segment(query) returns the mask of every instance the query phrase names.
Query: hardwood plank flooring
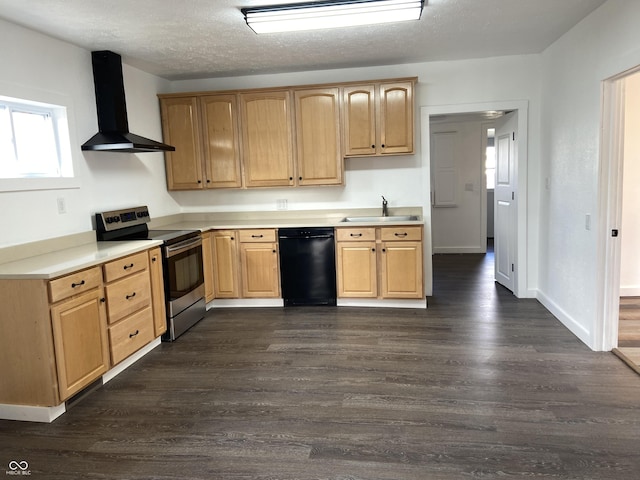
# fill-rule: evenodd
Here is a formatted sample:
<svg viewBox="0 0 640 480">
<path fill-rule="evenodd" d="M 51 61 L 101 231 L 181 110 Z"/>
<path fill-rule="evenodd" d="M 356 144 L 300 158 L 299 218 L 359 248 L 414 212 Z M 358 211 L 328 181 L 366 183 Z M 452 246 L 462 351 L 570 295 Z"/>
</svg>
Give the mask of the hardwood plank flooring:
<svg viewBox="0 0 640 480">
<path fill-rule="evenodd" d="M 518 299 L 492 281 L 492 256 L 488 255 L 438 255 L 434 257 L 435 287 L 427 310 L 313 307 L 215 310 L 173 344 L 163 344 L 106 385 L 92 393 L 51 424 L 0 421 L 0 465 L 27 460 L 33 479 L 115 479 L 402 480 L 551 478 L 556 479 L 636 479 L 640 477 L 640 378 L 610 353 L 591 352 L 534 299 Z"/>
</svg>

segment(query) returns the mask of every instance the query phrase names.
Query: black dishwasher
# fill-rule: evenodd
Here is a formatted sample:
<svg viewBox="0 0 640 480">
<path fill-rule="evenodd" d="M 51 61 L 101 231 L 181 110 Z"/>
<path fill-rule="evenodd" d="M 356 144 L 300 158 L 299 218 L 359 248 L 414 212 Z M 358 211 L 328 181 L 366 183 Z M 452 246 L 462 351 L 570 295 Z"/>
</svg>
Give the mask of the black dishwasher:
<svg viewBox="0 0 640 480">
<path fill-rule="evenodd" d="M 282 294 L 285 306 L 308 305 L 336 305 L 336 278 L 334 229 L 330 227 L 316 227 L 312 228 L 279 228 L 279 245 Z"/>
</svg>

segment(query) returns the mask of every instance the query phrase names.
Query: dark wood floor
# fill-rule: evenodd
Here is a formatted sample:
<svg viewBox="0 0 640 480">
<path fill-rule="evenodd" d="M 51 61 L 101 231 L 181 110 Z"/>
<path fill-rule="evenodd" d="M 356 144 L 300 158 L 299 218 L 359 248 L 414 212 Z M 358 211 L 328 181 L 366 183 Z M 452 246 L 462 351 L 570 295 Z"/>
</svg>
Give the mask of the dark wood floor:
<svg viewBox="0 0 640 480">
<path fill-rule="evenodd" d="M 519 300 L 492 281 L 490 255 L 439 255 L 434 258 L 435 290 L 428 310 L 343 308 L 217 309 L 174 344 L 164 344 L 115 379 L 86 398 L 51 425 L 0 421 L 0 464 L 26 460 L 35 479 L 270 479 L 400 480 L 552 478 L 557 479 L 640 479 L 640 377 L 612 354 L 591 352 L 533 299 Z"/>
</svg>

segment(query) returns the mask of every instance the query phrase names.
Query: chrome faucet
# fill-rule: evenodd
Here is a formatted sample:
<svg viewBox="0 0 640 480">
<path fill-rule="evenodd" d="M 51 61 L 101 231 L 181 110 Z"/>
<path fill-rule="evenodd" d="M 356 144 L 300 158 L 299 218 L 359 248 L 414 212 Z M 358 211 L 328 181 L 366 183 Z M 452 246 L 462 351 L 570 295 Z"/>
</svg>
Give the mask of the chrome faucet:
<svg viewBox="0 0 640 480">
<path fill-rule="evenodd" d="M 388 215 L 388 201 L 384 198 L 386 197 L 382 196 L 382 215 L 383 217 L 387 217 Z"/>
</svg>

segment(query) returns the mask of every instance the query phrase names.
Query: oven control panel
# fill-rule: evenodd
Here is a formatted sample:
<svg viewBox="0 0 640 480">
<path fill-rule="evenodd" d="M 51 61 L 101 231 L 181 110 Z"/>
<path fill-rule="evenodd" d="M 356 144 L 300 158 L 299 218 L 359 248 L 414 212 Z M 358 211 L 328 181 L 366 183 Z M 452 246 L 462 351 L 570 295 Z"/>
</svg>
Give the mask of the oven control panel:
<svg viewBox="0 0 640 480">
<path fill-rule="evenodd" d="M 125 209 L 96 213 L 96 227 L 98 231 L 112 231 L 124 228 L 130 226 L 139 225 L 151 221 L 147 205 Z"/>
</svg>

